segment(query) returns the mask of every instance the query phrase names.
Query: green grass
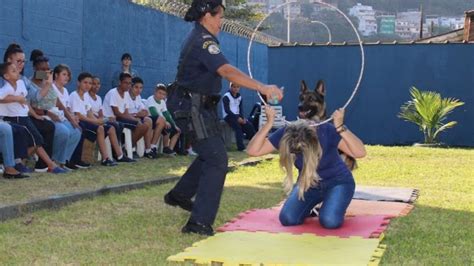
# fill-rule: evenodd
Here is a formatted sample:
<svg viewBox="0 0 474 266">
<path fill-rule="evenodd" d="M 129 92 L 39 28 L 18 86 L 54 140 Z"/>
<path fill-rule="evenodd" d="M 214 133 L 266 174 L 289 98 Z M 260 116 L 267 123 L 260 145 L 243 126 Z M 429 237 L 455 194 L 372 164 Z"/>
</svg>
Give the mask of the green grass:
<svg viewBox="0 0 474 266">
<path fill-rule="evenodd" d="M 6 205 L 25 202 L 29 200 L 43 198 L 58 194 L 63 194 L 97 189 L 107 185 L 120 184 L 125 183 L 142 181 L 172 176 L 180 176 L 195 157 L 182 156 L 178 156 L 174 158 L 162 157 L 156 160 L 140 159 L 137 163 L 129 164 L 120 164 L 115 167 L 104 167 L 97 165 L 89 169 L 76 171 L 66 174 L 60 175 L 56 175 L 45 173 L 37 173 L 29 174 L 32 178 L 19 180 L 8 180 L 0 178 L 0 205 Z M 247 155 L 242 152 L 229 152 L 229 165 L 233 165 L 248 160 Z"/>
<path fill-rule="evenodd" d="M 122 194 L 106 196 L 73 204 L 58 211 L 42 211 L 0 224 L 0 264 L 142 264 L 163 265 L 168 256 L 177 253 L 204 237 L 189 235 L 182 235 L 179 230 L 188 218 L 188 213 L 165 205 L 162 200 L 163 195 L 171 188 L 172 183 Z M 360 166 L 355 175 L 357 184 L 408 187 L 420 188 L 420 196 L 412 213 L 406 217 L 393 219 L 382 243 L 389 245 L 381 264 L 440 265 L 473 265 L 474 236 L 472 228 L 474 224 L 474 149 L 435 149 L 425 148 L 368 146 L 368 158 L 359 161 Z M 285 198 L 281 186 L 281 174 L 276 160 L 249 167 L 241 167 L 228 174 L 226 185 L 215 226 L 221 225 L 242 211 L 254 208 L 271 207 Z M 142 169 L 149 169 L 151 163 L 145 163 Z"/>
</svg>

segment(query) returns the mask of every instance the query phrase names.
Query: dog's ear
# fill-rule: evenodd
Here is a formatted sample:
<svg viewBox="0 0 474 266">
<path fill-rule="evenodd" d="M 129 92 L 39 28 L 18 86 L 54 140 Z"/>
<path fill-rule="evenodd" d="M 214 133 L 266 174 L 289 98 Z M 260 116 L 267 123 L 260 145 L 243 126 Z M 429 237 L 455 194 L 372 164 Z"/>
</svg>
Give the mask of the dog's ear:
<svg viewBox="0 0 474 266">
<path fill-rule="evenodd" d="M 308 87 L 307 86 L 305 81 L 303 80 L 301 80 L 300 91 L 300 95 L 301 95 L 309 91 Z"/>
<path fill-rule="evenodd" d="M 320 95 L 325 96 L 326 92 L 325 84 L 323 80 L 318 80 L 317 84 L 316 85 L 315 92 L 319 93 Z"/>
</svg>

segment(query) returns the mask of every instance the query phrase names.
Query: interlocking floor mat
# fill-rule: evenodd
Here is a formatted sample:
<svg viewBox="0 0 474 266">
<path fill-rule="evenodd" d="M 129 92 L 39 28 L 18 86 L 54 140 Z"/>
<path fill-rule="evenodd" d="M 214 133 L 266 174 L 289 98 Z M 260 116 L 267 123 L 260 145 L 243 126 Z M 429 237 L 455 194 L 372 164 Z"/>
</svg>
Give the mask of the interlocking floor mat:
<svg viewBox="0 0 474 266">
<path fill-rule="evenodd" d="M 381 215 L 346 217 L 343 226 L 337 229 L 324 229 L 319 223 L 318 218 L 311 217 L 306 219 L 302 225 L 294 226 L 282 226 L 279 220 L 279 208 L 273 208 L 269 209 L 257 209 L 244 212 L 238 215 L 238 217 L 221 226 L 217 231 L 240 231 L 257 232 L 259 231 L 277 233 L 283 232 L 295 234 L 301 234 L 306 233 L 321 236 L 333 236 L 344 237 L 357 236 L 365 238 L 370 238 L 379 237 L 381 233 L 385 230 L 388 225 L 390 217 Z"/>
<path fill-rule="evenodd" d="M 413 203 L 417 199 L 419 191 L 417 189 L 409 188 L 387 187 L 363 186 L 357 186 L 353 198 L 356 199 L 378 201 L 387 201 L 400 202 Z"/>
<path fill-rule="evenodd" d="M 219 233 L 214 236 L 193 244 L 193 247 L 187 248 L 184 252 L 168 257 L 168 261 L 189 265 L 242 265 L 349 265 L 377 265 L 385 250 L 385 246 L 379 244 L 379 239 L 367 239 L 356 237 L 347 238 L 329 237 L 320 237 L 309 234 L 295 235 L 283 233 L 277 234 L 262 232 L 227 232 Z"/>
<path fill-rule="evenodd" d="M 400 202 L 374 201 L 364 200 L 359 200 L 353 199 L 350 204 L 346 212 L 346 216 L 352 216 L 375 215 L 381 215 L 393 217 L 404 216 L 408 215 L 410 211 L 415 207 L 411 204 Z"/>
</svg>

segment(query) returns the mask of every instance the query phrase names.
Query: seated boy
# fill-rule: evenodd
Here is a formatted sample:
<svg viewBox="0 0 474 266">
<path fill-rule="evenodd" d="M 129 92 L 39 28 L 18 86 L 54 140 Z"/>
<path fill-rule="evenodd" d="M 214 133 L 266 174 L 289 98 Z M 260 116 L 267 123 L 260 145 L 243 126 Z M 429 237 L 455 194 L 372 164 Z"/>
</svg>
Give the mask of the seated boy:
<svg viewBox="0 0 474 266">
<path fill-rule="evenodd" d="M 163 131 L 163 137 L 164 135 L 163 144 L 163 153 L 169 155 L 173 155 L 177 154 L 173 151 L 181 132 L 180 128 L 177 126 L 170 113 L 167 109 L 166 102 L 165 100 L 167 96 L 167 87 L 163 84 L 157 84 L 154 94 L 148 98 L 146 104 L 150 113 L 152 117 L 159 117 L 165 119 L 165 127 Z"/>
<path fill-rule="evenodd" d="M 131 115 L 128 110 L 131 101 L 130 96 L 128 92 L 130 90 L 132 82 L 132 78 L 130 74 L 122 73 L 120 77 L 119 87 L 111 89 L 106 95 L 104 99 L 103 106 L 103 111 L 105 116 L 110 120 L 115 120 L 121 124 L 125 128 L 129 128 L 132 132 L 132 141 L 135 145 L 138 140 L 146 135 L 148 131 L 149 126 L 146 124 L 141 122 L 141 120 Z"/>
<path fill-rule="evenodd" d="M 80 120 L 79 124 L 83 130 L 83 137 L 93 142 L 97 141 L 102 158 L 101 164 L 105 166 L 115 166 L 116 162 L 111 158 L 109 158 L 106 149 L 105 138 L 108 136 L 114 151 L 117 155 L 117 162 L 132 162 L 133 160 L 123 155 L 122 151 L 118 142 L 116 133 L 114 127 L 104 124 L 104 121 L 96 118 L 91 109 L 91 104 L 88 99 L 88 93 L 92 84 L 92 74 L 83 71 L 78 77 L 78 85 L 77 90 L 70 95 L 70 109 Z M 80 156 L 80 153 L 75 151 L 76 159 Z"/>
<path fill-rule="evenodd" d="M 154 159 L 158 156 L 153 146 L 150 146 L 153 144 L 152 140 L 155 136 L 160 134 L 161 132 L 157 132 L 156 128 L 157 122 L 157 118 L 149 117 L 149 113 L 142 100 L 141 95 L 142 90 L 144 85 L 143 80 L 139 77 L 134 77 L 132 80 L 132 87 L 130 91 L 129 90 L 130 99 L 128 112 L 134 117 L 140 120 L 140 121 L 148 126 L 148 129 L 144 139 L 145 139 L 145 157 L 152 159 Z"/>
<path fill-rule="evenodd" d="M 109 125 L 114 127 L 118 138 L 119 144 L 121 141 L 120 137 L 123 132 L 123 127 L 113 118 L 104 117 L 102 97 L 97 94 L 100 90 L 101 86 L 101 81 L 99 77 L 93 76 L 91 89 L 89 91 L 88 95 L 88 99 L 91 104 L 91 108 L 94 115 L 97 119 L 104 121 L 104 124 Z M 117 157 L 115 154 L 115 158 Z"/>
</svg>

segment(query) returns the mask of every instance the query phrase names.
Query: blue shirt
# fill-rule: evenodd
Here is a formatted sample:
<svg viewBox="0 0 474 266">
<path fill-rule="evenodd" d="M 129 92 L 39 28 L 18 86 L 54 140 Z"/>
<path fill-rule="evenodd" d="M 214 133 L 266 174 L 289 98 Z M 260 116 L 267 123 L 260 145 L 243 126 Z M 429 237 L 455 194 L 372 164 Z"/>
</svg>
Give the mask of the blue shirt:
<svg viewBox="0 0 474 266">
<path fill-rule="evenodd" d="M 322 155 L 317 170 L 318 174 L 322 180 L 327 180 L 332 178 L 352 176 L 352 174 L 347 167 L 341 158 L 338 151 L 338 145 L 342 137 L 337 132 L 333 124 L 329 123 L 325 123 L 317 127 L 316 131 L 322 150 Z M 284 134 L 286 128 L 280 128 L 269 136 L 269 140 L 276 149 L 279 149 L 280 141 Z M 298 169 L 299 173 L 301 173 L 303 162 L 303 158 L 302 154 L 297 154 L 294 166 Z"/>
<path fill-rule="evenodd" d="M 178 85 L 188 89 L 191 91 L 207 95 L 219 94 L 221 90 L 221 85 L 222 77 L 217 73 L 217 69 L 228 62 L 220 50 L 219 42 L 215 36 L 214 36 L 199 23 L 195 23 L 195 27 L 189 34 L 183 45 L 180 56 L 178 70 L 177 79 Z"/>
</svg>

